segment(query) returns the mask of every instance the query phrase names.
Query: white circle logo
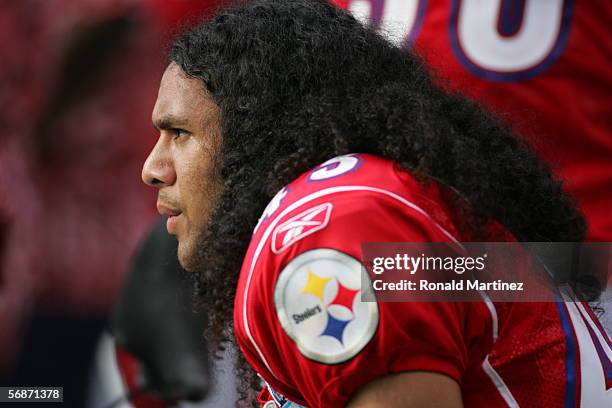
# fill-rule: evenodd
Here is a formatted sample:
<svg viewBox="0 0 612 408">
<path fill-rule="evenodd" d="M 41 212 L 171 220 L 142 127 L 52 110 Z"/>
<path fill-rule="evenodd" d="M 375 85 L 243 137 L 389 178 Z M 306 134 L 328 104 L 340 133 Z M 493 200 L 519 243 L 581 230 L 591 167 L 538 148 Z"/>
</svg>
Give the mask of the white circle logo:
<svg viewBox="0 0 612 408">
<path fill-rule="evenodd" d="M 315 249 L 301 254 L 292 260 L 283 270 L 278 279 L 275 290 L 275 303 L 278 317 L 283 328 L 296 344 L 303 355 L 315 361 L 330 364 L 343 362 L 355 356 L 368 344 L 376 331 L 378 323 L 378 307 L 376 302 L 361 302 L 362 294 L 369 299 L 375 299 L 367 273 L 362 274 L 362 266 L 359 261 L 348 255 L 334 249 Z"/>
</svg>

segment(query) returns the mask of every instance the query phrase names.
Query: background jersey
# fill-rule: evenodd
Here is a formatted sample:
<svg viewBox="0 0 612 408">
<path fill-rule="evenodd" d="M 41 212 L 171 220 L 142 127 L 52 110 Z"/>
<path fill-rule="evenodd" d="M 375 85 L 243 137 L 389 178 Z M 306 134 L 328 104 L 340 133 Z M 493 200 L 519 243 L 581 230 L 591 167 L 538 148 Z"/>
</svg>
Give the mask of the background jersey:
<svg viewBox="0 0 612 408">
<path fill-rule="evenodd" d="M 363 242 L 447 242 L 460 239 L 435 184 L 425 187 L 393 163 L 370 155 L 348 155 L 333 159 L 306 173 L 280 191 L 267 207 L 255 231 L 242 267 L 235 303 L 235 336 L 248 362 L 270 386 L 262 395 L 262 402 L 274 394 L 278 406 L 286 400 L 309 407 L 345 406 L 351 396 L 366 383 L 385 374 L 416 370 L 437 372 L 451 377 L 460 384 L 465 407 L 517 406 L 526 407 L 612 407 L 612 382 L 610 341 L 587 308 L 580 304 L 530 303 L 494 304 L 484 298 L 482 302 L 446 303 L 362 302 L 360 274 Z"/>
<path fill-rule="evenodd" d="M 349 9 L 391 36 L 400 45 L 413 48 L 442 80 L 445 87 L 460 91 L 498 114 L 530 142 L 544 160 L 553 166 L 557 175 L 565 181 L 565 189 L 576 197 L 589 223 L 588 239 L 595 241 L 612 241 L 612 117 L 612 46 L 612 2 L 580 0 L 361 0 L 333 0 L 336 4 Z"/>
</svg>

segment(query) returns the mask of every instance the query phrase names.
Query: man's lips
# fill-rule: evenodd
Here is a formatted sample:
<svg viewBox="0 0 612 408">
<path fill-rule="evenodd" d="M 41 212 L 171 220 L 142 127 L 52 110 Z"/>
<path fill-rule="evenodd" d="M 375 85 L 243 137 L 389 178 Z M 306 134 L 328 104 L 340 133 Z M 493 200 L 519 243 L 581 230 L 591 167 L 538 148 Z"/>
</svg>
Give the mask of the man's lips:
<svg viewBox="0 0 612 408">
<path fill-rule="evenodd" d="M 181 213 L 181 211 L 171 207 L 165 205 L 158 202 L 157 207 L 158 212 L 162 215 L 168 216 L 167 223 L 167 230 L 169 234 L 174 234 L 175 229 L 177 220 Z"/>
<path fill-rule="evenodd" d="M 177 216 L 181 214 L 181 211 L 168 206 L 163 204 L 159 202 L 157 202 L 157 209 L 160 214 L 160 215 L 171 216 Z"/>
</svg>

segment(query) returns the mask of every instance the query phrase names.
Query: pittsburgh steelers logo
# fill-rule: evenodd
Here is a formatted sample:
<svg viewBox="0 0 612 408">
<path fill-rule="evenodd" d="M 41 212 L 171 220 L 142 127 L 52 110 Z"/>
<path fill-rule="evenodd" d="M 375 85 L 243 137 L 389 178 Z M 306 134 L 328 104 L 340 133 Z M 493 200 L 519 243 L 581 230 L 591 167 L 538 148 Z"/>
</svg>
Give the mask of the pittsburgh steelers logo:
<svg viewBox="0 0 612 408">
<path fill-rule="evenodd" d="M 304 253 L 293 259 L 281 272 L 275 288 L 275 304 L 280 322 L 285 331 L 294 341 L 303 355 L 315 361 L 330 364 L 343 362 L 355 356 L 369 343 L 375 333 L 378 323 L 378 307 L 376 302 L 361 302 L 362 295 L 369 299 L 374 298 L 367 274 L 362 274 L 362 266 L 357 260 L 346 254 L 332 249 L 315 249 Z"/>
</svg>

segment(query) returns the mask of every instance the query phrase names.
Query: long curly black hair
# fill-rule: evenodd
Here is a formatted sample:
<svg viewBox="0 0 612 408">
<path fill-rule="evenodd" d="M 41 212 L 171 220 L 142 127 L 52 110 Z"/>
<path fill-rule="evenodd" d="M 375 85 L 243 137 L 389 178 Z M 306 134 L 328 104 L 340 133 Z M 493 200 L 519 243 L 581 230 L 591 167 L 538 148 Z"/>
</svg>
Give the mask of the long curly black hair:
<svg viewBox="0 0 612 408">
<path fill-rule="evenodd" d="M 368 153 L 389 158 L 420 177 L 434 179 L 454 190 L 470 205 L 470 211 L 463 214 L 474 230 L 482 230 L 492 218 L 499 221 L 521 241 L 582 241 L 586 229 L 584 219 L 546 165 L 505 125 L 464 97 L 441 90 L 433 81 L 422 61 L 407 50 L 399 48 L 346 12 L 329 5 L 325 0 L 256 0 L 225 11 L 177 39 L 171 49 L 170 60 L 178 64 L 186 74 L 201 80 L 221 109 L 223 138 L 220 161 L 224 190 L 201 246 L 202 265 L 206 272 L 199 273 L 198 297 L 209 309 L 211 324 L 207 335 L 220 344 L 231 336 L 232 301 L 240 267 L 254 227 L 265 206 L 279 189 L 305 171 L 334 156 L 350 153 Z"/>
</svg>

